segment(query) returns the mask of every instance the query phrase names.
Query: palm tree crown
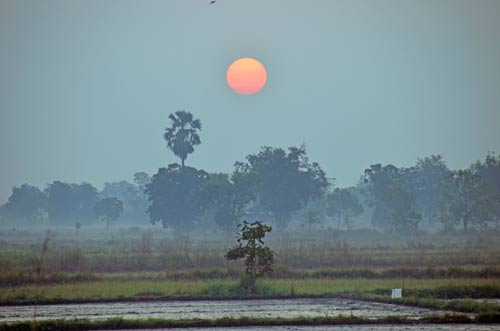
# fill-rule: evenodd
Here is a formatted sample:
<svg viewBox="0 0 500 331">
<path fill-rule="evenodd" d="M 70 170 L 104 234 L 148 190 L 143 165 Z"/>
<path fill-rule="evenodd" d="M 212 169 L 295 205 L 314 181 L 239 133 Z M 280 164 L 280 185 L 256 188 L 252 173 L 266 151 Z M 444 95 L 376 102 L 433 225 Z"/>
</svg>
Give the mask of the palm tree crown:
<svg viewBox="0 0 500 331">
<path fill-rule="evenodd" d="M 167 128 L 165 132 L 164 137 L 167 143 L 167 147 L 178 157 L 180 158 L 182 167 L 184 167 L 184 162 L 188 155 L 194 152 L 194 146 L 199 145 L 201 142 L 200 138 L 197 132 L 201 130 L 201 123 L 199 119 L 194 119 L 192 114 L 184 110 L 180 110 L 168 116 L 172 122 L 171 127 Z"/>
</svg>

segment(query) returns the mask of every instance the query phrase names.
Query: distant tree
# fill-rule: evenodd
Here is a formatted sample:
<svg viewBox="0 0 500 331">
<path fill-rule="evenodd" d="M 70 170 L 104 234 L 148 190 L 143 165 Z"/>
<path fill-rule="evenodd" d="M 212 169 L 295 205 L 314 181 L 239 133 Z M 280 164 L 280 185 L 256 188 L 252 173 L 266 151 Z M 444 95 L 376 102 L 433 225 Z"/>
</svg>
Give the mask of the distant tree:
<svg viewBox="0 0 500 331">
<path fill-rule="evenodd" d="M 244 263 L 246 268 L 246 274 L 250 279 L 247 285 L 249 291 L 253 292 L 255 288 L 255 279 L 260 276 L 274 272 L 273 271 L 273 266 L 275 261 L 274 256 L 274 252 L 264 244 L 264 238 L 267 233 L 272 231 L 272 227 L 266 225 L 259 221 L 255 221 L 251 223 L 244 221 L 243 224 L 238 225 L 239 231 L 237 237 L 238 245 L 227 252 L 225 256 L 227 260 L 233 260 L 244 259 Z"/>
<path fill-rule="evenodd" d="M 247 163 L 235 163 L 242 178 L 250 178 L 254 180 L 254 186 L 263 208 L 273 213 L 278 227 L 286 227 L 290 219 L 290 215 L 304 206 L 310 201 L 323 195 L 329 185 L 328 179 L 318 163 L 310 163 L 307 157 L 305 147 L 290 147 L 287 152 L 280 148 L 263 147 L 259 153 L 247 156 Z"/>
<path fill-rule="evenodd" d="M 75 202 L 76 207 L 75 214 L 75 219 L 84 222 L 88 222 L 95 219 L 93 211 L 94 207 L 99 200 L 98 193 L 97 189 L 89 183 L 83 183 L 79 184 L 72 184 L 73 195 Z"/>
<path fill-rule="evenodd" d="M 500 195 L 500 155 L 496 155 L 495 153 L 488 153 L 483 162 L 477 161 L 473 166 L 473 170 L 478 173 L 481 177 L 487 184 L 490 188 L 491 194 L 496 195 L 496 196 Z"/>
<path fill-rule="evenodd" d="M 349 228 L 353 218 L 358 216 L 362 214 L 364 210 L 360 201 L 349 189 L 345 188 L 336 188 L 333 192 L 329 193 L 327 197 L 327 215 L 329 216 L 336 217 L 338 223 L 337 227 L 340 228 L 341 220 Z"/>
<path fill-rule="evenodd" d="M 478 173 L 485 182 L 486 185 L 488 186 L 489 192 L 488 202 L 485 204 L 489 210 L 489 216 L 496 222 L 497 226 L 500 225 L 500 155 L 496 155 L 495 153 L 488 153 L 488 154 L 483 162 L 477 161 L 473 166 L 474 171 Z"/>
<path fill-rule="evenodd" d="M 123 212 L 123 202 L 115 197 L 111 198 L 105 198 L 101 200 L 95 205 L 94 210 L 95 213 L 98 218 L 104 220 L 106 223 L 106 229 L 109 229 L 109 224 L 118 220 Z"/>
<path fill-rule="evenodd" d="M 391 226 L 398 232 L 404 234 L 408 234 L 415 233 L 418 228 L 419 223 L 422 217 L 419 212 L 413 196 L 402 187 L 397 185 L 395 185 L 387 189 L 384 193 L 384 204 L 387 209 Z"/>
<path fill-rule="evenodd" d="M 208 180 L 209 175 L 204 171 L 189 167 L 183 167 L 177 164 L 172 164 L 165 168 L 160 168 L 157 174 L 153 176 L 151 183 L 147 186 L 146 193 L 151 204 L 148 211 L 152 223 L 162 222 L 163 227 L 170 227 L 177 231 L 184 232 L 192 230 L 194 226 L 195 220 L 200 214 L 202 210 L 198 195 L 200 187 Z"/>
<path fill-rule="evenodd" d="M 446 225 L 462 223 L 464 232 L 467 232 L 471 225 L 476 225 L 481 227 L 485 226 L 486 222 L 491 215 L 495 201 L 491 199 L 490 191 L 488 185 L 484 182 L 479 174 L 474 172 L 469 169 L 452 172 L 448 179 L 448 191 L 444 193 L 444 198 L 442 203 L 440 219 L 446 222 Z"/>
<path fill-rule="evenodd" d="M 26 184 L 24 184 L 19 187 L 12 187 L 12 193 L 7 202 L 3 207 L 4 217 L 25 222 L 38 222 L 43 219 L 47 205 L 47 197 L 39 188 Z"/>
<path fill-rule="evenodd" d="M 401 174 L 401 170 L 392 165 L 383 166 L 380 164 L 370 165 L 370 168 L 365 170 L 363 178 L 363 193 L 367 198 L 368 206 L 374 208 L 371 218 L 371 222 L 373 226 L 381 228 L 389 228 L 391 227 L 388 207 L 385 204 L 386 200 L 385 199 L 386 191 L 392 187 L 399 184 Z"/>
<path fill-rule="evenodd" d="M 139 191 L 143 194 L 145 194 L 145 191 L 147 187 L 151 182 L 151 176 L 144 172 L 138 172 L 134 174 L 134 182 Z"/>
<path fill-rule="evenodd" d="M 75 219 L 74 212 L 78 207 L 73 195 L 72 185 L 58 181 L 55 181 L 51 184 L 44 190 L 47 195 L 48 199 L 48 216 L 51 223 L 60 225 L 71 220 Z"/>
<path fill-rule="evenodd" d="M 124 222 L 139 223 L 144 223 L 148 221 L 147 209 L 149 206 L 148 198 L 144 191 L 147 184 L 139 183 L 132 184 L 126 181 L 118 181 L 120 182 L 105 183 L 103 190 L 99 194 L 100 198 L 115 197 L 123 202 L 124 212 L 121 218 Z"/>
<path fill-rule="evenodd" d="M 323 223 L 324 219 L 322 211 L 318 208 L 312 207 L 313 206 L 309 206 L 304 208 L 300 214 L 300 219 L 303 226 L 308 226 L 306 227 L 310 230 L 313 226 L 319 225 Z"/>
<path fill-rule="evenodd" d="M 8 218 L 9 218 L 7 210 L 5 203 L 4 205 L 0 206 L 0 223 L 7 222 Z"/>
<path fill-rule="evenodd" d="M 199 199 L 201 206 L 205 209 L 211 209 L 213 212 L 213 217 L 215 222 L 220 228 L 226 232 L 232 232 L 244 214 L 244 208 L 254 197 L 253 193 L 241 186 L 242 183 L 236 179 L 236 181 L 231 180 L 227 174 L 211 174 L 208 179 L 201 187 L 199 193 Z"/>
<path fill-rule="evenodd" d="M 88 183 L 76 184 L 70 184 L 56 181 L 46 187 L 45 192 L 48 198 L 48 205 L 47 209 L 49 218 L 52 223 L 62 225 L 70 225 L 77 221 L 84 223 L 95 219 L 93 208 L 99 199 L 97 189 Z"/>
<path fill-rule="evenodd" d="M 435 223 L 435 219 L 438 215 L 443 195 L 444 185 L 446 185 L 446 179 L 451 174 L 441 155 L 432 155 L 423 159 L 418 159 L 416 166 L 410 169 L 404 180 L 405 189 L 413 194 L 416 203 L 422 211 L 422 216 L 431 224 Z"/>
<path fill-rule="evenodd" d="M 450 231 L 454 230 L 457 225 L 459 225 L 460 220 L 456 218 L 454 214 L 450 211 L 449 204 L 449 202 L 444 202 L 447 200 L 443 199 L 442 198 L 438 216 L 439 217 L 437 217 L 440 222 L 442 225 L 444 230 L 446 231 Z"/>
<path fill-rule="evenodd" d="M 201 143 L 198 133 L 201 129 L 201 123 L 199 119 L 194 119 L 192 113 L 182 110 L 169 115 L 173 125 L 165 130 L 164 138 L 167 143 L 167 147 L 178 157 L 181 159 L 181 164 L 182 168 L 188 155 L 194 152 L 194 147 Z"/>
</svg>

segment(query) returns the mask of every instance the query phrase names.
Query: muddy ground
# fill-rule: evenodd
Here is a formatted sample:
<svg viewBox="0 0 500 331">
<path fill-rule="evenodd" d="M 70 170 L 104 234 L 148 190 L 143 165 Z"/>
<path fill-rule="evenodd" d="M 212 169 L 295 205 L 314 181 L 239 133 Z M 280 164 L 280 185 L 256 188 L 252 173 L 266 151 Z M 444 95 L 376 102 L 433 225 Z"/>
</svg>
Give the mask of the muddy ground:
<svg viewBox="0 0 500 331">
<path fill-rule="evenodd" d="M 79 318 L 95 320 L 119 317 L 128 319 L 147 318 L 182 319 L 200 318 L 205 319 L 214 319 L 228 316 L 236 318 L 244 316 L 259 317 L 276 317 L 289 318 L 303 316 L 311 317 L 322 316 L 353 315 L 366 318 L 380 318 L 390 315 L 398 315 L 409 318 L 417 318 L 427 315 L 443 314 L 447 312 L 406 306 L 341 299 L 268 299 L 264 300 L 186 301 L 150 302 L 123 302 L 117 303 L 46 305 L 39 306 L 37 310 L 37 319 L 42 320 L 64 318 L 68 319 Z M 0 311 L 0 322 L 24 321 L 33 319 L 34 306 L 1 306 Z"/>
</svg>

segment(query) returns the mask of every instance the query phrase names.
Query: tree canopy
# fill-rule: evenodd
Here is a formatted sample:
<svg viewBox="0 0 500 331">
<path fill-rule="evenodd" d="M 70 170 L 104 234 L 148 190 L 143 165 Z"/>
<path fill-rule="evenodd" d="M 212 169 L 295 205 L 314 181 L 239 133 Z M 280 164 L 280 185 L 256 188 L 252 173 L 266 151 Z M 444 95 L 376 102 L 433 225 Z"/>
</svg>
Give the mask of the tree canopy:
<svg viewBox="0 0 500 331">
<path fill-rule="evenodd" d="M 468 231 L 471 225 L 475 225 L 481 227 L 485 226 L 487 220 L 495 217 L 494 213 L 497 207 L 499 202 L 490 192 L 490 188 L 479 174 L 469 169 L 453 171 L 447 180 L 448 182 L 447 188 L 449 189 L 445 192 L 441 208 L 442 215 L 441 219 L 448 226 L 462 223 L 464 232 Z"/>
<path fill-rule="evenodd" d="M 169 115 L 170 120 L 172 121 L 171 127 L 165 129 L 164 139 L 167 141 L 167 146 L 175 155 L 181 159 L 181 166 L 184 167 L 185 161 L 189 154 L 194 153 L 194 147 L 202 143 L 198 134 L 201 129 L 201 121 L 198 119 L 194 119 L 192 113 L 182 110 L 181 110 Z"/>
<path fill-rule="evenodd" d="M 106 223 L 106 229 L 109 229 L 109 224 L 119 219 L 124 210 L 122 201 L 115 197 L 110 198 L 105 198 L 99 201 L 94 207 L 94 211 L 97 217 L 105 221 Z"/>
<path fill-rule="evenodd" d="M 99 199 L 97 189 L 90 184 L 86 183 L 76 184 L 70 184 L 58 181 L 56 181 L 46 187 L 45 191 L 48 200 L 47 207 L 48 216 L 50 221 L 55 224 L 67 224 L 68 220 L 79 221 L 83 223 L 87 223 L 95 219 L 95 215 L 93 209 Z"/>
<path fill-rule="evenodd" d="M 319 164 L 308 160 L 305 147 L 291 147 L 286 151 L 280 148 L 263 147 L 259 153 L 248 155 L 246 163 L 236 163 L 236 167 L 241 178 L 248 177 L 254 179 L 254 188 L 261 204 L 264 209 L 273 212 L 278 227 L 286 227 L 290 219 L 290 215 L 304 206 L 311 200 L 321 197 L 326 191 L 329 185 L 329 181 Z"/>
<path fill-rule="evenodd" d="M 6 217 L 26 222 L 32 221 L 39 222 L 44 218 L 44 211 L 47 205 L 47 197 L 41 190 L 34 186 L 24 184 L 19 187 L 13 187 L 12 193 L 7 202 L 3 207 L 4 212 Z"/>
<path fill-rule="evenodd" d="M 199 216 L 202 209 L 199 198 L 199 188 L 208 181 L 209 176 L 207 172 L 190 167 L 183 167 L 178 164 L 171 164 L 166 168 L 159 168 L 158 173 L 153 176 L 151 183 L 147 185 L 146 191 L 150 204 L 148 211 L 152 223 L 162 222 L 163 227 L 170 227 L 177 231 L 186 232 L 192 230 L 194 226 L 196 218 Z"/>
<path fill-rule="evenodd" d="M 213 217 L 216 224 L 222 229 L 227 232 L 232 232 L 240 221 L 244 213 L 244 208 L 254 197 L 253 191 L 245 190 L 240 181 L 232 181 L 227 174 L 211 174 L 208 179 L 201 187 L 199 193 L 199 200 L 201 205 L 205 210 L 210 209 L 213 211 Z"/>
<path fill-rule="evenodd" d="M 334 216 L 337 220 L 337 227 L 340 227 L 341 221 L 349 228 L 353 217 L 357 216 L 364 212 L 363 206 L 359 200 L 349 189 L 345 188 L 336 188 L 333 192 L 329 193 L 327 197 L 327 212 L 328 216 Z"/>
</svg>

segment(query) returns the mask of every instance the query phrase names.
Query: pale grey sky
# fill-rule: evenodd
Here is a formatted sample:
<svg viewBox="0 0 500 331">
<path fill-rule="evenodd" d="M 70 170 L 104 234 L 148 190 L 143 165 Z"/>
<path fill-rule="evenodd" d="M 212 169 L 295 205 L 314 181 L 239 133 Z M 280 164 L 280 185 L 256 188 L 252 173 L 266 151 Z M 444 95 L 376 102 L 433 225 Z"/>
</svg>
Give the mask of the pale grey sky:
<svg viewBox="0 0 500 331">
<path fill-rule="evenodd" d="M 488 152 L 500 150 L 500 1 L 435 0 L 411 1 L 301 0 L 218 0 L 214 6 L 203 0 L 119 1 L 57 0 L 0 0 L 0 204 L 6 200 L 12 186 L 27 182 L 42 187 L 55 179 L 73 182 L 88 181 L 100 188 L 104 182 L 131 178 L 135 171 L 156 172 L 158 168 L 177 161 L 166 148 L 161 134 L 169 123 L 168 114 L 180 109 L 189 110 L 203 122 L 202 143 L 186 164 L 212 171 L 231 172 L 234 162 L 266 145 L 284 147 L 306 143 L 311 159 L 319 162 L 339 186 L 354 185 L 365 168 L 374 163 L 391 163 L 401 166 L 413 165 L 417 158 L 439 153 L 443 155 L 451 168 L 465 167 Z M 258 94 L 251 96 L 236 95 L 225 83 L 225 72 L 230 63 L 240 57 L 256 57 L 267 67 L 268 85 Z"/>
</svg>

